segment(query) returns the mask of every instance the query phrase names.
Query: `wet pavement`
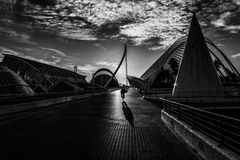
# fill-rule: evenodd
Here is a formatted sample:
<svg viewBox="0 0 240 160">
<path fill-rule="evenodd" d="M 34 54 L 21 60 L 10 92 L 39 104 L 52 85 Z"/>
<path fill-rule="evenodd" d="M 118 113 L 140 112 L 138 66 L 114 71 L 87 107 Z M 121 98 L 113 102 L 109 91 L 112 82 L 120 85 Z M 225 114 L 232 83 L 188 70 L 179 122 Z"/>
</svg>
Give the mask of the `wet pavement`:
<svg viewBox="0 0 240 160">
<path fill-rule="evenodd" d="M 12 123 L 5 123 L 0 126 L 1 136 L 1 155 L 5 159 L 92 159 L 113 160 L 117 159 L 128 160 L 134 159 L 138 160 L 142 159 L 151 160 L 157 159 L 162 160 L 195 160 L 199 159 L 193 151 L 182 141 L 176 138 L 166 127 L 161 120 L 161 108 L 145 100 L 134 90 L 130 90 L 126 95 L 125 103 L 122 103 L 120 96 L 120 91 L 116 91 L 107 95 L 93 98 L 89 100 L 77 101 L 57 105 L 40 110 L 32 111 L 32 113 L 27 113 L 23 116 L 17 115 Z"/>
</svg>

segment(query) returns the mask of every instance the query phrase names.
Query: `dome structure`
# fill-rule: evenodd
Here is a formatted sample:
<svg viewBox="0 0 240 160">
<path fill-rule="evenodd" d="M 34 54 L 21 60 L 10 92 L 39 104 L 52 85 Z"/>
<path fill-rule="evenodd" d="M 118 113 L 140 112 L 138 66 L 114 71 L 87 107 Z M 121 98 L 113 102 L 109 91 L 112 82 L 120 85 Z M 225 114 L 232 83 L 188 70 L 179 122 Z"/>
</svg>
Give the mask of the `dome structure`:
<svg viewBox="0 0 240 160">
<path fill-rule="evenodd" d="M 100 68 L 102 69 L 97 70 L 93 76 L 91 82 L 92 85 L 98 88 L 112 88 L 119 87 L 119 85 L 118 81 L 115 76 L 109 69 L 105 68 Z"/>
</svg>

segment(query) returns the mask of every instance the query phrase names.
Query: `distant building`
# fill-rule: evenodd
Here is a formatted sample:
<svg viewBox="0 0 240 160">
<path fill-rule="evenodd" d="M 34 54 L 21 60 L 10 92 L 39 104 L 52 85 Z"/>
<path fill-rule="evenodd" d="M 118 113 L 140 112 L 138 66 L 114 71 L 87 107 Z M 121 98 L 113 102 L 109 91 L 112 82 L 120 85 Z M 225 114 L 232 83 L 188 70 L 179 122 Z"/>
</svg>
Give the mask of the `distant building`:
<svg viewBox="0 0 240 160">
<path fill-rule="evenodd" d="M 35 94 L 34 92 L 28 84 L 20 77 L 14 72 L 11 70 L 7 68 L 0 65 L 0 97 L 6 96 L 7 97 L 10 95 L 28 96 L 31 96 Z"/>
<path fill-rule="evenodd" d="M 97 70 L 94 74 L 92 78 L 91 83 L 94 88 L 104 89 L 111 88 L 115 88 L 119 87 L 119 85 L 118 81 L 115 76 L 109 69 L 105 68 L 100 68 L 102 69 Z"/>
<path fill-rule="evenodd" d="M 24 82 L 30 86 L 35 93 L 61 92 L 65 92 L 74 91 L 76 88 L 76 79 L 77 81 L 77 88 L 79 91 L 83 91 L 87 86 L 87 81 L 85 80 L 85 76 L 76 73 L 68 70 L 53 66 L 35 61 L 28 59 L 12 55 L 4 54 L 4 56 L 3 60 L 0 65 L 3 66 L 8 69 L 11 70 L 19 76 Z"/>
</svg>

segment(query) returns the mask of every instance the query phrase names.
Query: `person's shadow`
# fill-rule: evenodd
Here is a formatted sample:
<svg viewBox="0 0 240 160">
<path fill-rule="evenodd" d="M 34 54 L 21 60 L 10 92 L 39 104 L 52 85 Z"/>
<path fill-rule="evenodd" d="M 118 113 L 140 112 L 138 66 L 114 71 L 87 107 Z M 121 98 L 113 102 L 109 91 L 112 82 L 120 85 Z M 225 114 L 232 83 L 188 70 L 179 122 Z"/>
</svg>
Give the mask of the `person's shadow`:
<svg viewBox="0 0 240 160">
<path fill-rule="evenodd" d="M 131 109 L 130 109 L 125 101 L 122 102 L 122 107 L 124 115 L 127 120 L 130 124 L 132 126 L 134 126 L 134 117 L 132 112 Z"/>
</svg>

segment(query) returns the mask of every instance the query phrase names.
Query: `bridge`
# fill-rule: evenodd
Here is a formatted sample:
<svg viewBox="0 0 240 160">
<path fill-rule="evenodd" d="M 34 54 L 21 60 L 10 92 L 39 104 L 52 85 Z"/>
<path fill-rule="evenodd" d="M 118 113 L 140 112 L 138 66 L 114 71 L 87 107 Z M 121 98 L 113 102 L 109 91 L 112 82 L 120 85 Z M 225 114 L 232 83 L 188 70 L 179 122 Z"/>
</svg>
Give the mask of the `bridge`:
<svg viewBox="0 0 240 160">
<path fill-rule="evenodd" d="M 131 89 L 127 96 L 125 106 L 122 106 L 122 103 L 119 90 L 90 100 L 75 101 L 57 105 L 50 106 L 46 108 L 21 114 L 9 115 L 5 117 L 1 117 L 1 149 L 9 159 L 21 158 L 26 159 L 60 159 L 62 158 L 73 159 L 77 158 L 82 159 L 177 159 L 197 159 L 196 155 L 190 150 L 184 142 L 179 140 L 171 133 L 168 130 L 161 120 L 161 110 L 158 106 L 146 101 L 137 93 Z M 10 121 L 5 121 L 5 119 L 10 119 Z"/>
<path fill-rule="evenodd" d="M 124 46 L 124 52 L 117 68 L 113 72 L 107 68 L 101 68 L 94 73 L 89 83 L 85 80 L 85 76 L 78 74 L 76 67 L 74 72 L 61 68 L 38 62 L 22 57 L 11 55 L 5 55 L 0 67 L 0 134 L 1 156 L 7 159 L 14 159 L 18 158 L 27 159 L 122 159 L 169 159 L 174 160 L 221 159 L 238 160 L 240 156 L 240 122 L 239 117 L 240 91 L 239 86 L 240 74 L 223 52 L 207 38 L 203 36 L 199 23 L 194 13 L 190 26 L 189 34 L 179 39 L 140 77 L 135 77 L 127 74 L 127 65 L 126 69 L 126 77 L 131 85 L 124 101 L 120 97 L 120 86 L 115 75 L 125 59 L 127 63 L 127 45 Z"/>
</svg>

